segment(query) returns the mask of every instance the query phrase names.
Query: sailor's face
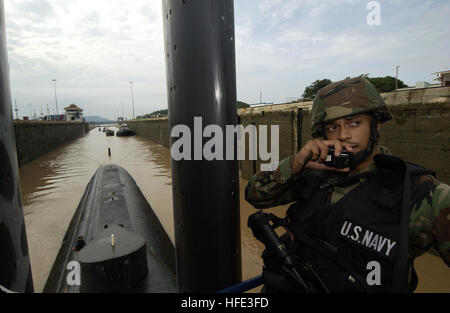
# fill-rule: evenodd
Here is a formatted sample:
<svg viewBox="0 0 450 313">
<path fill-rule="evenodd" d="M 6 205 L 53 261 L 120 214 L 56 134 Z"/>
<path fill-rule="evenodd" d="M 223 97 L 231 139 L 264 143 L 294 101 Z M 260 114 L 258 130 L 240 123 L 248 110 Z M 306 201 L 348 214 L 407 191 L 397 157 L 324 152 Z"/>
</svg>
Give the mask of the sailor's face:
<svg viewBox="0 0 450 313">
<path fill-rule="evenodd" d="M 352 147 L 352 152 L 357 153 L 363 150 L 367 147 L 370 138 L 371 132 L 370 126 L 371 124 L 372 116 L 365 114 L 360 114 L 335 120 L 324 125 L 324 129 L 326 137 L 330 140 L 338 140 L 345 144 L 350 144 Z"/>
</svg>

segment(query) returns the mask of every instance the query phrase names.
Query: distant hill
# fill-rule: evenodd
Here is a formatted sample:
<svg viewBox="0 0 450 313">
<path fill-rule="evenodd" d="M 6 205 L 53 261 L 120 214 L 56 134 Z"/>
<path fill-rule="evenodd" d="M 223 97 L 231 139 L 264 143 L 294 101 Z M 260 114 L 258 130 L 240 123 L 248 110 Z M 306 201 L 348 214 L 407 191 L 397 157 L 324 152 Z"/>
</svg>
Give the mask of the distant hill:
<svg viewBox="0 0 450 313">
<path fill-rule="evenodd" d="M 84 117 L 86 122 L 89 123 L 113 123 L 117 121 L 112 121 L 108 119 L 98 116 L 88 116 Z"/>
</svg>

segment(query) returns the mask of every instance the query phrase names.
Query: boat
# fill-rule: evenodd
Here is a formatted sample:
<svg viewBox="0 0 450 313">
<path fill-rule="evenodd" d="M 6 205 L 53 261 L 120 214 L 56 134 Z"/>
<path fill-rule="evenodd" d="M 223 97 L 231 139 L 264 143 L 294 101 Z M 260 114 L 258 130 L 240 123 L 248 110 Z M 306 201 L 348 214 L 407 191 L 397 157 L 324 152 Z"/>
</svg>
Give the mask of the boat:
<svg viewBox="0 0 450 313">
<path fill-rule="evenodd" d="M 105 165 L 98 168 L 88 184 L 68 228 L 44 288 L 43 293 L 101 293 L 105 292 L 142 293 L 177 293 L 175 248 L 159 220 L 132 177 L 122 167 L 115 165 Z M 79 267 L 79 277 L 72 282 L 69 278 L 70 274 L 67 270 L 72 263 Z"/>
<path fill-rule="evenodd" d="M 119 129 L 116 133 L 116 136 L 120 137 L 125 136 L 133 136 L 137 134 L 126 125 L 128 124 L 122 124 Z"/>
<path fill-rule="evenodd" d="M 105 131 L 107 137 L 108 136 L 114 136 L 115 134 L 114 130 L 108 129 Z"/>
</svg>

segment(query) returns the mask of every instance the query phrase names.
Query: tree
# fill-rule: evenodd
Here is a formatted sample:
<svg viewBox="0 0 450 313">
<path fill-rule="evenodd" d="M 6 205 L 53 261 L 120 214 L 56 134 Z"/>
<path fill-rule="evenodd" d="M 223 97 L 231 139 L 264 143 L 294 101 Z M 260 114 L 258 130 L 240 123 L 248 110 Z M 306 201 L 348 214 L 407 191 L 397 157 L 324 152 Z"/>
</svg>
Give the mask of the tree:
<svg viewBox="0 0 450 313">
<path fill-rule="evenodd" d="M 332 83 L 332 81 L 328 79 L 324 79 L 320 80 L 317 80 L 311 84 L 312 85 L 306 87 L 304 92 L 303 95 L 303 99 L 314 99 L 318 91 L 322 88 Z"/>
<path fill-rule="evenodd" d="M 380 77 L 368 78 L 369 81 L 374 85 L 378 92 L 382 93 L 387 92 L 394 91 L 395 89 L 396 81 L 396 77 L 386 76 L 384 77 Z M 404 81 L 399 80 L 398 81 L 398 88 L 403 88 L 408 86 L 403 82 Z"/>
<path fill-rule="evenodd" d="M 237 101 L 237 109 L 245 108 L 249 108 L 250 106 L 249 104 L 239 101 Z"/>
<path fill-rule="evenodd" d="M 395 90 L 395 78 L 390 76 L 369 78 L 369 74 L 362 74 L 358 77 L 363 77 L 367 79 L 372 83 L 379 93 L 389 92 Z M 397 82 L 398 85 L 397 88 L 403 88 L 408 87 L 403 81 L 399 80 Z M 350 77 L 345 78 L 348 79 L 352 77 Z"/>
<path fill-rule="evenodd" d="M 146 114 L 142 116 L 137 116 L 137 119 L 146 119 L 151 118 L 164 117 L 168 116 L 168 109 L 164 109 L 166 110 L 159 110 L 149 114 Z"/>
</svg>

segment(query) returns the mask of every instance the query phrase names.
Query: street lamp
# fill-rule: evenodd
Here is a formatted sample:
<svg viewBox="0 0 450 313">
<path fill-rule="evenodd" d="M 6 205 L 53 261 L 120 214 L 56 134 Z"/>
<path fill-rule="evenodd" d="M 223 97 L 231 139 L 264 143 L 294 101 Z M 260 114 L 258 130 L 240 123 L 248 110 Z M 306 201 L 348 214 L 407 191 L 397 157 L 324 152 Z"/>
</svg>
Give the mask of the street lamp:
<svg viewBox="0 0 450 313">
<path fill-rule="evenodd" d="M 398 70 L 400 67 L 401 66 L 396 66 L 396 77 L 395 90 L 397 90 L 398 86 Z"/>
<path fill-rule="evenodd" d="M 57 98 L 56 87 L 56 81 L 58 80 L 54 79 L 52 80 L 54 83 L 54 87 L 55 99 L 56 111 L 57 115 L 59 115 L 58 108 Z"/>
<path fill-rule="evenodd" d="M 19 120 L 19 114 L 18 116 L 19 109 L 17 107 L 17 102 L 15 99 L 15 110 L 14 110 L 16 113 L 16 119 Z"/>
<path fill-rule="evenodd" d="M 130 81 L 131 90 L 132 102 L 133 115 L 133 119 L 135 119 L 134 106 L 134 102 L 133 87 L 133 81 Z"/>
</svg>

